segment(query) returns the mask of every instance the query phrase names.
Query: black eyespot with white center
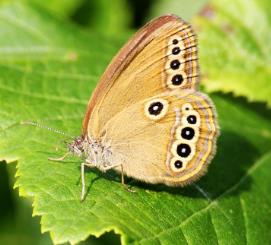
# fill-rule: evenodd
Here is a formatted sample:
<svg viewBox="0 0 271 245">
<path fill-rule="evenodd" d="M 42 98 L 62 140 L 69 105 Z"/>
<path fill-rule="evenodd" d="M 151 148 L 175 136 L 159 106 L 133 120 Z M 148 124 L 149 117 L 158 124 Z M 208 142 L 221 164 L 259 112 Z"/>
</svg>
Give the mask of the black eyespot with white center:
<svg viewBox="0 0 271 245">
<path fill-rule="evenodd" d="M 197 120 L 196 116 L 194 115 L 189 115 L 187 118 L 187 122 L 190 124 L 196 124 Z"/>
<path fill-rule="evenodd" d="M 180 65 L 180 64 L 179 60 L 172 60 L 170 64 L 170 67 L 174 70 L 175 70 L 179 69 Z"/>
<path fill-rule="evenodd" d="M 146 116 L 150 119 L 154 120 L 158 120 L 166 115 L 168 108 L 168 101 L 164 99 L 160 98 L 156 98 L 149 101 L 145 104 L 144 111 L 145 116 Z"/>
<path fill-rule="evenodd" d="M 171 80 L 173 85 L 177 86 L 182 84 L 184 79 L 183 80 L 183 76 L 180 74 L 176 74 L 178 75 L 174 75 L 172 78 L 172 80 Z"/>
<path fill-rule="evenodd" d="M 193 138 L 195 134 L 195 132 L 193 128 L 189 127 L 186 127 L 182 129 L 181 132 L 181 137 L 184 139 L 189 140 L 193 139 Z"/>
<path fill-rule="evenodd" d="M 175 45 L 178 44 L 178 40 L 177 39 L 173 39 L 172 43 Z"/>
<path fill-rule="evenodd" d="M 148 109 L 148 110 L 151 115 L 155 115 L 156 116 L 160 114 L 163 109 L 163 107 L 164 107 L 162 103 L 158 101 L 159 102 L 155 102 L 151 103 Z"/>
<path fill-rule="evenodd" d="M 178 145 L 177 148 L 177 154 L 181 157 L 185 158 L 189 156 L 191 152 L 191 149 L 189 145 L 184 143 L 182 143 Z"/>
<path fill-rule="evenodd" d="M 174 55 L 178 55 L 180 52 L 181 51 L 179 47 L 174 47 L 172 50 L 172 54 Z"/>
<path fill-rule="evenodd" d="M 177 159 L 174 163 L 175 168 L 177 169 L 181 169 L 183 166 L 183 165 L 182 161 L 178 160 Z"/>
</svg>

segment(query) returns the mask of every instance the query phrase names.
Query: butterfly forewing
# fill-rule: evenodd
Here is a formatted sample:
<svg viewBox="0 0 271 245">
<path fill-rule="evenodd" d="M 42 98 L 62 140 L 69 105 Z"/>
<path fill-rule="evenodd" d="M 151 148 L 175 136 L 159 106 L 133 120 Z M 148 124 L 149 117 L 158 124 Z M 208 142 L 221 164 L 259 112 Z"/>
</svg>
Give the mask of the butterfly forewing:
<svg viewBox="0 0 271 245">
<path fill-rule="evenodd" d="M 99 136 L 102 128 L 110 118 L 128 106 L 139 101 L 163 92 L 181 88 L 188 89 L 192 89 L 196 88 L 199 78 L 196 37 L 191 27 L 177 16 L 169 15 L 158 18 L 151 22 L 140 30 L 121 50 L 113 60 L 102 77 L 90 101 L 83 126 L 85 134 L 87 131 L 92 137 Z"/>
</svg>

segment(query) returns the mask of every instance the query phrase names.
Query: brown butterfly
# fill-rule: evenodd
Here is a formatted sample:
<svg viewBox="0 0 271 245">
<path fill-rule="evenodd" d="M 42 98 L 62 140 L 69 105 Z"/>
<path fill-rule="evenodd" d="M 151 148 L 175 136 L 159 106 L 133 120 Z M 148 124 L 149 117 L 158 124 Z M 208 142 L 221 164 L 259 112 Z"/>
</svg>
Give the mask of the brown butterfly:
<svg viewBox="0 0 271 245">
<path fill-rule="evenodd" d="M 214 105 L 208 97 L 197 90 L 199 82 L 199 69 L 197 49 L 197 40 L 191 26 L 175 15 L 166 15 L 153 20 L 136 33 L 120 51 L 112 61 L 101 78 L 89 102 L 83 125 L 82 136 L 74 140 L 69 146 L 69 151 L 83 158 L 82 169 L 82 200 L 85 194 L 84 167 L 95 167 L 103 171 L 114 169 L 122 174 L 122 181 L 124 184 L 124 175 L 149 183 L 163 183 L 170 186 L 183 186 L 196 180 L 206 172 L 207 167 L 215 152 L 216 146 L 216 140 L 219 133 Z"/>
</svg>

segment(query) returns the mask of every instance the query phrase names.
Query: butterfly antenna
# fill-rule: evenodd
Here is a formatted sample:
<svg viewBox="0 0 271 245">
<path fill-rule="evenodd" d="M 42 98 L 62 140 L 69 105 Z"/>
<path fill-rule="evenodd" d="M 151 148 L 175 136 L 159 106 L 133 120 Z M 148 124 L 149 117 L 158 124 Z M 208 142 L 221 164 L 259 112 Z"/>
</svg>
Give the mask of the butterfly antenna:
<svg viewBox="0 0 271 245">
<path fill-rule="evenodd" d="M 35 122 L 31 121 L 23 121 L 19 124 L 24 125 L 31 125 L 39 128 L 46 129 L 52 132 L 66 136 L 70 138 L 74 138 L 73 137 L 62 131 L 48 126 Z"/>
</svg>

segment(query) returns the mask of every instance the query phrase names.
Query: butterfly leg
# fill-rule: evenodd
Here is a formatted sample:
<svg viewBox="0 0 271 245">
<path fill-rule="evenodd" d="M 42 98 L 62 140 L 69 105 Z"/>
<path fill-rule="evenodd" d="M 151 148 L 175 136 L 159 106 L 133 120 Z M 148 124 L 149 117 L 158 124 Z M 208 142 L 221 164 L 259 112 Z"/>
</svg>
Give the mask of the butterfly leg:
<svg viewBox="0 0 271 245">
<path fill-rule="evenodd" d="M 71 153 L 69 152 L 65 153 L 62 157 L 57 158 L 53 158 L 49 157 L 48 160 L 53 161 L 62 161 Z"/>
<path fill-rule="evenodd" d="M 126 186 L 124 176 L 123 165 L 121 164 L 116 164 L 114 165 L 108 166 L 103 168 L 103 171 L 106 171 L 120 166 L 121 168 L 121 182 L 123 186 Z"/>
<path fill-rule="evenodd" d="M 121 163 L 120 167 L 121 165 L 121 181 L 122 185 L 127 191 L 132 192 L 137 192 L 133 190 L 130 188 L 130 187 L 125 184 L 124 173 L 123 169 L 123 165 Z"/>
<path fill-rule="evenodd" d="M 85 167 L 93 167 L 95 166 L 91 163 L 87 162 L 83 162 L 82 164 L 81 162 L 81 181 L 82 185 L 81 196 L 81 200 L 82 202 L 85 198 L 86 192 L 85 177 Z"/>
<path fill-rule="evenodd" d="M 121 182 L 124 187 L 126 187 L 124 176 L 123 166 L 121 163 Z"/>
<path fill-rule="evenodd" d="M 130 190 L 132 189 L 128 187 L 125 183 L 124 173 L 123 169 L 123 165 L 121 164 L 118 164 L 110 166 L 103 168 L 104 172 L 105 171 L 115 168 L 119 166 L 121 167 L 121 183 L 123 187 L 127 190 L 131 192 L 135 192 L 134 190 Z"/>
</svg>

